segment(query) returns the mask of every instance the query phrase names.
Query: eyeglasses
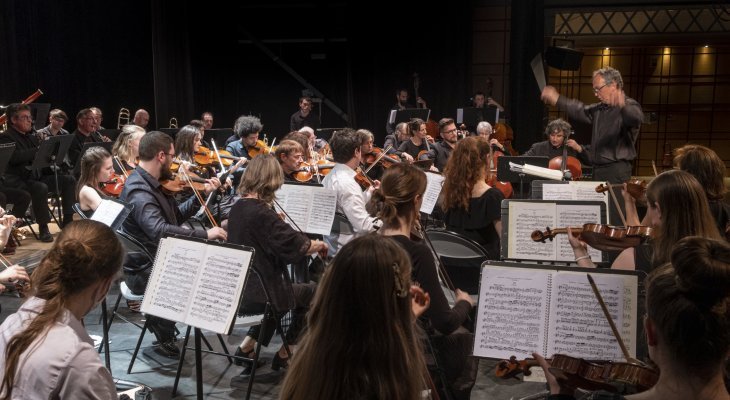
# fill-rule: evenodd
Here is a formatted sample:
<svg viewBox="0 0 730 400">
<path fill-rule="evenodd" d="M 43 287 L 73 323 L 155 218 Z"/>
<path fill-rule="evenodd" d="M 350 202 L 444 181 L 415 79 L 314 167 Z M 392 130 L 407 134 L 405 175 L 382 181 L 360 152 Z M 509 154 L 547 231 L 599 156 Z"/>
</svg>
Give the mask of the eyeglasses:
<svg viewBox="0 0 730 400">
<path fill-rule="evenodd" d="M 20 120 L 25 120 L 32 121 L 32 116 L 30 115 L 20 115 L 16 117 L 16 118 Z"/>
<path fill-rule="evenodd" d="M 593 91 L 596 94 L 602 89 L 608 85 L 610 83 L 603 83 L 605 84 L 598 88 L 595 88 L 594 86 Z"/>
<path fill-rule="evenodd" d="M 453 130 L 444 131 L 443 133 L 447 134 L 456 133 L 457 131 L 457 129 L 451 129 Z"/>
</svg>

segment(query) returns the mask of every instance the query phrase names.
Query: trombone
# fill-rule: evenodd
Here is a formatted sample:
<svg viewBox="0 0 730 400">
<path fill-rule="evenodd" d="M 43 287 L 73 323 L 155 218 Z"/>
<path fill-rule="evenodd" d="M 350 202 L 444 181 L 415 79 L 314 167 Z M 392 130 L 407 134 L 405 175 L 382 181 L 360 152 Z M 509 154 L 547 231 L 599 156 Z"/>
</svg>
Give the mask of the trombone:
<svg viewBox="0 0 730 400">
<path fill-rule="evenodd" d="M 130 113 L 129 109 L 122 107 L 119 112 L 118 116 L 118 120 L 117 129 L 122 129 L 123 126 L 129 124 L 130 118 Z"/>
<path fill-rule="evenodd" d="M 178 122 L 176 118 L 175 117 L 171 117 L 169 121 L 169 128 L 173 129 L 177 129 L 178 127 Z"/>
</svg>

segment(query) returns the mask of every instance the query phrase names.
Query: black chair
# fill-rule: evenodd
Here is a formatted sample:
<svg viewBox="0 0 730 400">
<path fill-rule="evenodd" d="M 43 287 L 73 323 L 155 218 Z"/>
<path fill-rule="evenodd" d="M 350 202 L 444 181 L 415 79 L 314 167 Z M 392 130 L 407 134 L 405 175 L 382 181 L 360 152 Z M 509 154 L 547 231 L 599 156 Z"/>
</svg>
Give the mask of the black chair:
<svg viewBox="0 0 730 400">
<path fill-rule="evenodd" d="M 73 208 L 74 212 L 79 215 L 81 219 L 88 219 L 88 218 L 85 212 L 80 208 L 80 204 L 77 202 L 78 203 L 74 203 Z"/>
<path fill-rule="evenodd" d="M 432 243 L 436 252 L 453 282 L 454 286 L 469 293 L 474 294 L 478 292 L 479 279 L 481 264 L 488 259 L 488 252 L 480 245 L 474 241 L 460 234 L 444 230 L 432 229 L 434 230 L 427 230 L 426 234 Z"/>
</svg>

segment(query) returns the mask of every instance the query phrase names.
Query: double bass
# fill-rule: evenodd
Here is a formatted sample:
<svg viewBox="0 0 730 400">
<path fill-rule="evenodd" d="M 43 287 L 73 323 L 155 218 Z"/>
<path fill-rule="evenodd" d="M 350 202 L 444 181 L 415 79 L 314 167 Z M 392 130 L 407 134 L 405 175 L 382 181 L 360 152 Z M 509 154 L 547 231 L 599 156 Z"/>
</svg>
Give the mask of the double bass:
<svg viewBox="0 0 730 400">
<path fill-rule="evenodd" d="M 426 123 L 426 127 L 428 134 L 431 138 L 435 138 L 440 135 L 438 123 L 431 118 L 429 113 L 429 117 Z M 413 76 L 413 80 L 414 93 L 416 100 L 416 108 L 423 108 L 418 105 L 422 104 L 418 102 L 419 97 L 420 78 L 418 73 L 414 72 Z"/>
</svg>

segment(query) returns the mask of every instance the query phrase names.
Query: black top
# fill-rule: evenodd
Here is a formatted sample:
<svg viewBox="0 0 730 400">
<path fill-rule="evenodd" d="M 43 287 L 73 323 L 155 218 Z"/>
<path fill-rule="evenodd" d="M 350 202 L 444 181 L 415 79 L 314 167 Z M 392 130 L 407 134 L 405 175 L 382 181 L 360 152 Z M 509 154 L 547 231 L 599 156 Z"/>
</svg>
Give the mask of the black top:
<svg viewBox="0 0 730 400">
<path fill-rule="evenodd" d="M 495 260 L 499 259 L 500 251 L 500 243 L 498 234 L 494 226 L 494 221 L 501 219 L 501 202 L 504 198 L 502 192 L 495 188 L 490 188 L 481 196 L 477 198 L 470 198 L 469 211 L 467 211 L 462 208 L 452 208 L 445 211 L 444 220 L 447 229 L 465 236 L 475 241 L 484 247 L 488 252 L 488 258 Z"/>
<path fill-rule="evenodd" d="M 417 160 L 419 152 L 424 151 L 428 151 L 428 147 L 427 143 L 425 139 L 423 139 L 422 143 L 419 147 L 415 145 L 412 140 L 407 140 L 401 143 L 398 149 L 402 153 L 404 152 L 410 154 L 413 158 Z"/>
<path fill-rule="evenodd" d="M 714 201 L 709 201 L 709 205 L 710 211 L 712 215 L 715 220 L 721 236 L 725 237 L 730 242 L 730 204 L 727 203 L 721 200 L 716 200 Z"/>
<path fill-rule="evenodd" d="M 39 147 L 39 142 L 36 136 L 30 133 L 26 134 L 20 132 L 8 125 L 8 129 L 0 137 L 0 142 L 5 143 L 15 143 L 16 145 L 11 157 L 6 171 L 6 175 L 13 175 L 23 180 L 27 180 L 32 178 L 32 171 L 28 168 L 32 165 Z"/>
<path fill-rule="evenodd" d="M 444 334 L 449 334 L 456 330 L 466 319 L 471 308 L 469 301 L 458 301 L 452 310 L 449 305 L 439 281 L 434 257 L 430 249 L 422 242 L 413 241 L 402 235 L 390 236 L 408 252 L 411 259 L 412 267 L 411 277 L 413 281 L 418 283 L 423 290 L 430 295 L 430 307 L 424 312 L 423 317 L 429 319 L 433 328 Z"/>
<path fill-rule="evenodd" d="M 563 146 L 555 147 L 552 146 L 549 140 L 545 140 L 545 141 L 534 143 L 529 150 L 521 156 L 545 156 L 551 159 L 555 157 L 562 157 L 563 153 Z M 587 151 L 577 152 L 571 148 L 568 148 L 567 153 L 568 156 L 576 157 L 578 159 L 584 164 L 590 164 L 590 160 Z"/>
<path fill-rule="evenodd" d="M 311 111 L 305 118 L 301 113 L 301 109 L 292 115 L 290 119 L 290 131 L 297 131 L 303 127 L 307 126 L 315 130 L 320 128 L 320 121 L 318 116 Z"/>
<path fill-rule="evenodd" d="M 421 159 L 429 159 L 434 160 L 434 166 L 441 172 L 443 172 L 452 151 L 453 147 L 445 142 L 441 141 L 430 146 L 430 149 L 425 155 L 421 156 Z"/>
<path fill-rule="evenodd" d="M 73 141 L 72 141 L 68 151 L 68 160 L 72 163 L 74 167 L 77 162 L 80 162 L 81 152 L 83 149 L 83 144 L 88 143 L 92 143 L 101 142 L 101 140 L 97 140 L 98 134 L 95 135 L 93 132 L 87 136 L 83 134 L 77 129 L 71 133 L 74 137 Z"/>
<path fill-rule="evenodd" d="M 310 239 L 304 234 L 295 230 L 280 218 L 278 214 L 269 206 L 259 199 L 241 198 L 233 206 L 230 212 L 228 230 L 228 242 L 254 247 L 253 269 L 265 283 L 270 293 L 273 305 L 278 311 L 295 308 L 292 297 L 291 281 L 288 279 L 287 264 L 295 263 L 302 259 L 310 246 Z M 262 303 L 266 301 L 266 296 L 260 280 L 253 276 L 248 275 L 244 290 L 243 303 Z"/>
</svg>

